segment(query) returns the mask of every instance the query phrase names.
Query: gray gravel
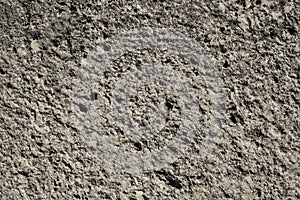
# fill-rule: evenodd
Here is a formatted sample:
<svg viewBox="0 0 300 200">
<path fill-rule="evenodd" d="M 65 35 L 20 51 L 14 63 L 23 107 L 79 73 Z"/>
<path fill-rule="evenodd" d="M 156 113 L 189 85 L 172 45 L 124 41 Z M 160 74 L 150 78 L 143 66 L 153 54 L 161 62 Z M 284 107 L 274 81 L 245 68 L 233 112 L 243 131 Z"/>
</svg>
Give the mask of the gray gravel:
<svg viewBox="0 0 300 200">
<path fill-rule="evenodd" d="M 300 199 L 299 159 L 300 106 L 299 61 L 300 52 L 299 41 L 300 2 L 296 0 L 284 1 L 249 0 L 211 1 L 164 0 L 146 1 L 124 1 L 90 0 L 84 1 L 0 0 L 0 150 L 0 199 L 227 199 Z M 197 157 L 197 149 L 202 140 L 200 135 L 176 161 L 159 170 L 146 173 L 132 174 L 116 171 L 102 164 L 88 149 L 79 132 L 70 118 L 72 111 L 71 104 L 72 84 L 81 66 L 80 62 L 102 41 L 124 31 L 142 27 L 171 28 L 196 40 L 213 58 L 215 67 L 219 68 L 226 90 L 226 118 L 222 126 L 223 134 L 214 142 L 214 146 L 205 157 Z M 134 54 L 125 55 L 113 63 L 114 66 L 131 65 L 146 61 L 185 67 L 178 57 L 163 52 L 141 51 Z M 114 139 L 119 147 L 132 152 L 146 151 L 140 142 L 129 136 L 118 137 L 119 131 L 112 129 L 116 135 Z M 149 149 L 161 148 L 168 136 L 152 141 L 148 141 Z M 137 113 L 134 118 L 141 123 L 143 116 Z M 149 98 L 142 88 L 140 97 Z M 136 109 L 144 109 L 138 102 L 136 102 Z M 178 116 L 178 112 L 174 109 L 174 121 Z M 98 94 L 98 102 L 105 98 Z M 167 129 L 167 133 L 172 133 L 172 129 Z"/>
</svg>

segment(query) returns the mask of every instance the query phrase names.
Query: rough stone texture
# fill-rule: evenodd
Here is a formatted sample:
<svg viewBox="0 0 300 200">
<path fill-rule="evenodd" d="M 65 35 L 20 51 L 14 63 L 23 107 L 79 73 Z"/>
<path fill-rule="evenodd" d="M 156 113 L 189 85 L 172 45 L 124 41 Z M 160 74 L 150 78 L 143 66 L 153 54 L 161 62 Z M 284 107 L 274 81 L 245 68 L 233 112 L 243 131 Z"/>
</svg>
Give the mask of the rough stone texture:
<svg viewBox="0 0 300 200">
<path fill-rule="evenodd" d="M 267 1 L 263 0 L 198 1 L 165 0 L 145 1 L 88 1 L 0 0 L 0 7 L 0 124 L 0 199 L 226 199 L 300 199 L 299 179 L 299 136 L 300 128 L 299 103 L 300 99 L 299 68 L 299 17 L 300 3 L 296 0 Z M 204 158 L 195 159 L 193 148 L 171 165 L 158 171 L 145 174 L 130 175 L 116 172 L 102 166 L 89 152 L 69 118 L 71 110 L 70 99 L 72 81 L 80 67 L 80 61 L 102 40 L 123 31 L 144 26 L 173 28 L 197 40 L 216 60 L 215 65 L 220 69 L 228 92 L 226 121 L 223 126 L 225 134 L 216 142 L 216 148 Z"/>
</svg>

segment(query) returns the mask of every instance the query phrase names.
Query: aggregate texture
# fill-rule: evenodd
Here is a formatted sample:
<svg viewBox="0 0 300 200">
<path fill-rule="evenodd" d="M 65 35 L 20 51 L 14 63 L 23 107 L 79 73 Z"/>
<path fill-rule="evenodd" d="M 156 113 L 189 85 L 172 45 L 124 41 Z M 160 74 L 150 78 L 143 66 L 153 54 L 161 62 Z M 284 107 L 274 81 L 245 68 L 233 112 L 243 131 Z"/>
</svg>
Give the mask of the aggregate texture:
<svg viewBox="0 0 300 200">
<path fill-rule="evenodd" d="M 299 107 L 300 103 L 300 53 L 299 40 L 300 2 L 296 0 L 254 0 L 231 0 L 227 1 L 205 0 L 155 0 L 151 1 L 95 0 L 72 1 L 20 0 L 0 0 L 0 181 L 0 199 L 254 199 L 300 199 L 299 175 L 300 145 L 299 139 L 300 125 Z M 197 149 L 200 141 L 195 141 L 188 150 L 175 162 L 162 169 L 147 173 L 134 174 L 120 173 L 102 165 L 88 150 L 70 117 L 72 111 L 71 104 L 72 83 L 80 67 L 81 60 L 87 56 L 100 42 L 116 34 L 132 29 L 142 27 L 152 27 L 171 28 L 196 40 L 215 60 L 214 65 L 219 69 L 226 88 L 226 119 L 222 126 L 224 133 L 215 143 L 215 147 L 205 157 L 197 158 Z M 183 66 L 182 62 L 173 55 L 168 55 L 163 52 L 141 51 L 133 55 L 125 55 L 113 63 L 117 66 L 130 65 L 147 61 Z M 141 142 L 129 137 L 119 137 L 116 131 L 115 142 L 122 148 L 134 151 L 146 151 Z M 134 104 L 136 112 L 135 119 L 141 123 L 147 123 L 142 115 L 145 101 L 152 98 L 145 94 L 145 88 L 141 88 L 139 101 Z M 150 149 L 159 148 L 168 138 L 163 136 L 154 141 L 148 141 Z M 173 119 L 175 124 L 178 116 L 175 103 L 173 101 Z M 101 102 L 102 96 L 98 95 L 97 99 Z"/>
</svg>

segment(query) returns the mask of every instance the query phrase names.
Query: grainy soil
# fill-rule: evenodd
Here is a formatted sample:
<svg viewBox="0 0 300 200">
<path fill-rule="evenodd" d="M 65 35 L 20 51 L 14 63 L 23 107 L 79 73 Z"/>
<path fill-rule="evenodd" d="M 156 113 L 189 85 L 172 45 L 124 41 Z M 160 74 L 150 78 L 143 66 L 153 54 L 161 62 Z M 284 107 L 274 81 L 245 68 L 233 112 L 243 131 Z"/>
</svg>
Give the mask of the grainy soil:
<svg viewBox="0 0 300 200">
<path fill-rule="evenodd" d="M 227 199 L 300 199 L 299 177 L 300 143 L 299 139 L 300 125 L 300 77 L 300 53 L 299 40 L 300 2 L 296 0 L 280 0 L 276 1 L 258 0 L 201 1 L 187 0 L 124 1 L 118 0 L 49 1 L 43 0 L 0 0 L 0 189 L 0 199 Z M 99 162 L 87 148 L 70 117 L 72 111 L 71 104 L 72 83 L 80 68 L 81 61 L 102 41 L 116 34 L 135 28 L 150 27 L 171 28 L 196 40 L 215 60 L 214 64 L 220 71 L 226 90 L 226 119 L 222 125 L 223 133 L 215 143 L 215 147 L 204 157 L 196 158 L 197 141 L 191 145 L 190 149 L 175 161 L 162 169 L 147 173 L 131 174 L 115 171 Z M 154 56 L 150 51 L 140 55 Z M 128 58 L 124 57 L 118 61 L 126 63 Z M 153 147 L 161 145 L 158 140 Z"/>
</svg>

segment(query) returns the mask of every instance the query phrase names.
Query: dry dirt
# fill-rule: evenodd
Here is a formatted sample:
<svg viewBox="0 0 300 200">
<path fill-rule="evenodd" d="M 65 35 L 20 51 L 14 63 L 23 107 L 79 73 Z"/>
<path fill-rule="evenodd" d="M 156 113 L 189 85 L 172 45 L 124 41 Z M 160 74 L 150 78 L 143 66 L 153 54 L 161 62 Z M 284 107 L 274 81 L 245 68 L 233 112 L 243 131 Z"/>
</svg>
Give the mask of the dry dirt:
<svg viewBox="0 0 300 200">
<path fill-rule="evenodd" d="M 179 0 L 129 1 L 85 0 L 81 1 L 11 0 L 0 0 L 0 125 L 0 199 L 251 199 L 300 199 L 299 159 L 300 106 L 299 61 L 300 52 L 299 39 L 300 4 L 298 0 L 255 1 L 243 0 L 217 1 L 213 0 L 195 1 Z M 163 168 L 152 172 L 135 174 L 116 171 L 98 161 L 87 148 L 78 131 L 70 118 L 72 111 L 71 105 L 72 83 L 78 72 L 81 62 L 101 41 L 121 32 L 140 27 L 171 28 L 196 40 L 215 60 L 214 64 L 220 71 L 226 90 L 226 109 L 225 120 L 222 126 L 223 133 L 215 142 L 214 147 L 206 156 L 198 158 L 196 149 L 201 141 L 195 140 L 187 151 L 174 162 Z M 146 59 L 160 60 L 165 54 L 146 51 L 135 55 L 120 58 L 115 64 L 140 62 Z M 129 138 L 116 138 L 117 143 L 129 151 L 144 151 L 142 144 L 135 142 L 130 149 L 126 144 L 133 141 Z M 151 148 L 159 148 L 164 142 L 160 140 L 150 143 Z M 170 54 L 169 63 L 180 65 Z M 143 120 L 140 115 L 136 120 Z M 142 109 L 138 104 L 136 109 Z M 103 97 L 98 95 L 99 101 Z"/>
</svg>

